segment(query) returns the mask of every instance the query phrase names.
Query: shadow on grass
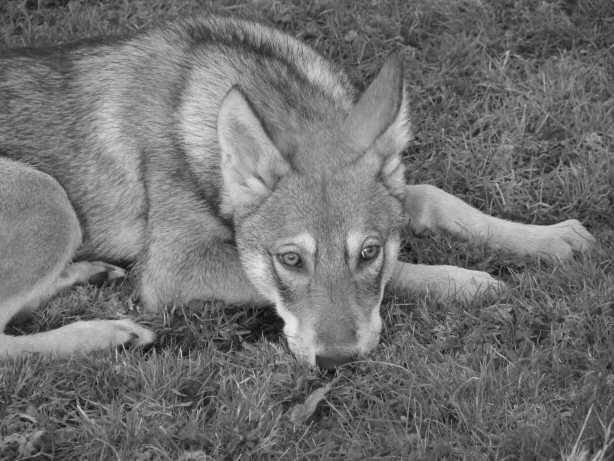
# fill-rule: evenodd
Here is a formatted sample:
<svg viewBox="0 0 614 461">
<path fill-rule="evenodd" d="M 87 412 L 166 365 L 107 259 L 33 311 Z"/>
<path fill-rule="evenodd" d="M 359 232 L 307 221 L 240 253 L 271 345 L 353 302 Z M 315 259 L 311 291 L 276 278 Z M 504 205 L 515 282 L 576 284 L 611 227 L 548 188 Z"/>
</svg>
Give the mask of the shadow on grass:
<svg viewBox="0 0 614 461">
<path fill-rule="evenodd" d="M 270 342 L 277 343 L 283 340 L 283 322 L 276 314 L 272 307 L 262 308 L 250 306 L 227 306 L 222 303 L 195 302 L 176 308 L 164 314 L 163 325 L 157 331 L 158 339 L 152 347 L 157 350 L 165 350 L 181 354 L 199 351 L 212 345 L 220 352 L 225 353 L 235 351 L 265 339 Z"/>
</svg>

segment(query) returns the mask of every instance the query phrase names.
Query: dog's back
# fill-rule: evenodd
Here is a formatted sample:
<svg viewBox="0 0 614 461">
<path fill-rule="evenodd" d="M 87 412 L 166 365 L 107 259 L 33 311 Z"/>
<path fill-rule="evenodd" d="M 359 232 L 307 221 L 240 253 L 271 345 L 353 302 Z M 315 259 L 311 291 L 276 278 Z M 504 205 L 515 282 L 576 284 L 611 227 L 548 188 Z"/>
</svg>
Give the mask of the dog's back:
<svg viewBox="0 0 614 461">
<path fill-rule="evenodd" d="M 199 188 L 216 216 L 219 191 L 219 150 L 216 137 L 216 119 L 220 102 L 232 85 L 241 85 L 258 112 L 264 116 L 272 138 L 292 154 L 292 144 L 312 141 L 314 133 L 330 122 L 332 116 L 346 113 L 355 95 L 344 74 L 310 48 L 280 32 L 257 24 L 230 18 L 208 17 L 174 22 L 128 39 L 96 40 L 41 50 L 27 50 L 0 55 L 0 155 L 30 164 L 56 178 L 67 192 L 84 229 L 84 243 L 79 252 L 81 256 L 126 260 L 135 259 L 142 250 L 146 235 L 147 187 L 161 187 L 159 170 L 171 171 L 177 181 Z M 319 166 L 327 159 L 316 159 Z"/>
</svg>

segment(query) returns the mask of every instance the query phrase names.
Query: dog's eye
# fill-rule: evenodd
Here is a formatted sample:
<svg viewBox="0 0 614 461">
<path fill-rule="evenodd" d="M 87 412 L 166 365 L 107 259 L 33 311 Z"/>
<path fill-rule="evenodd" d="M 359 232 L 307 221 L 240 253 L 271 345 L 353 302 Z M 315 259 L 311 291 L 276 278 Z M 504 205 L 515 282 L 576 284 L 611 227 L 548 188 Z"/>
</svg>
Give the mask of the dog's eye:
<svg viewBox="0 0 614 461">
<path fill-rule="evenodd" d="M 363 247 L 361 251 L 360 256 L 361 261 L 366 261 L 371 260 L 375 258 L 379 255 L 380 250 L 380 246 L 376 244 L 368 244 L 367 246 Z"/>
<path fill-rule="evenodd" d="M 296 267 L 294 268 L 300 267 L 302 262 L 300 257 L 298 253 L 294 252 L 289 252 L 278 255 L 278 260 L 284 265 L 290 267 Z"/>
</svg>

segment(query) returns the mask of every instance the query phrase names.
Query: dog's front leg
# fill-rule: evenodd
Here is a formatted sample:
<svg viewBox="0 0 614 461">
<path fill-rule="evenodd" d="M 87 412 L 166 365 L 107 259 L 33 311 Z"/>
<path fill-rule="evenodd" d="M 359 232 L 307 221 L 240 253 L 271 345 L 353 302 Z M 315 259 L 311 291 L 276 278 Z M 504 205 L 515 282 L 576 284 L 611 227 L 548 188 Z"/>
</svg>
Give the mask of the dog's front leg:
<svg viewBox="0 0 614 461">
<path fill-rule="evenodd" d="M 390 284 L 395 292 L 434 293 L 441 298 L 469 301 L 480 295 L 493 295 L 504 288 L 505 284 L 485 272 L 472 270 L 446 265 L 422 265 L 412 264 L 396 261 L 396 265 L 392 273 Z"/>
<path fill-rule="evenodd" d="M 148 257 L 142 265 L 140 272 L 140 285 L 139 289 L 141 301 L 148 311 L 158 311 L 164 307 L 181 305 L 193 300 L 218 300 L 231 304 L 240 304 L 251 303 L 261 305 L 270 304 L 255 289 L 245 274 L 241 266 L 235 244 L 222 241 L 186 242 L 169 242 L 162 239 L 150 244 Z"/>
<path fill-rule="evenodd" d="M 457 198 L 431 185 L 410 185 L 406 187 L 404 209 L 411 225 L 418 233 L 424 230 L 445 231 L 465 239 L 518 255 L 536 257 L 549 261 L 555 261 L 570 258 L 574 251 L 586 252 L 596 240 L 577 220 L 572 219 L 553 225 L 531 225 L 512 222 L 486 215 Z"/>
</svg>

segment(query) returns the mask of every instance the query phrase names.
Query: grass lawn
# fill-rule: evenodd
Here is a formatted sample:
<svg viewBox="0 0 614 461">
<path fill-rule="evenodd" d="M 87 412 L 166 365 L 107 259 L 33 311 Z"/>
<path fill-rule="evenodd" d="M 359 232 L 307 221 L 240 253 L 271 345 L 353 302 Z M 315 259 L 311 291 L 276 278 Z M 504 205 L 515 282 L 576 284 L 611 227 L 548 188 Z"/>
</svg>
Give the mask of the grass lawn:
<svg viewBox="0 0 614 461">
<path fill-rule="evenodd" d="M 413 262 L 458 265 L 485 270 L 509 282 L 509 289 L 494 300 L 447 304 L 434 297 L 389 297 L 383 306 L 385 328 L 380 346 L 367 359 L 330 376 L 300 365 L 289 353 L 281 334 L 282 323 L 271 310 L 194 303 L 162 316 L 144 315 L 131 300 L 132 280 L 115 287 L 76 286 L 24 321 L 12 323 L 12 334 L 55 328 L 76 319 L 134 317 L 158 331 L 158 342 L 147 350 L 114 350 L 64 360 L 35 356 L 0 362 L 0 459 L 177 460 L 327 459 L 430 460 L 605 460 L 614 458 L 611 429 L 614 418 L 614 166 L 614 3 L 610 0 L 364 0 L 127 1 L 3 0 L 0 4 L 0 47 L 51 44 L 94 35 L 129 33 L 171 17 L 205 11 L 223 11 L 260 19 L 300 37 L 334 60 L 343 64 L 358 86 L 364 87 L 390 51 L 400 50 L 407 62 L 407 80 L 417 137 L 406 153 L 409 182 L 433 184 L 453 193 L 487 213 L 527 223 L 548 224 L 571 218 L 580 219 L 599 240 L 592 254 L 555 267 L 498 255 L 438 235 L 407 236 L 403 258 Z M 309 420 L 299 421 L 291 417 L 312 392 L 329 384 L 330 388 Z"/>
</svg>

